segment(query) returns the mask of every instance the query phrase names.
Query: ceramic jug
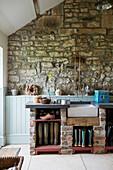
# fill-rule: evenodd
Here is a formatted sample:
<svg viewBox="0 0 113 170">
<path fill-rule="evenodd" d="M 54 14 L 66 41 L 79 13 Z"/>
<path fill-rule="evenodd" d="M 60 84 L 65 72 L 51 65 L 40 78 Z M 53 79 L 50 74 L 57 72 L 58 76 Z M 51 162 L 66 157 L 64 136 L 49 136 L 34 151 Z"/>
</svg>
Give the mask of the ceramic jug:
<svg viewBox="0 0 113 170">
<path fill-rule="evenodd" d="M 56 96 L 57 96 L 61 95 L 61 91 L 62 90 L 58 89 L 55 91 Z"/>
</svg>

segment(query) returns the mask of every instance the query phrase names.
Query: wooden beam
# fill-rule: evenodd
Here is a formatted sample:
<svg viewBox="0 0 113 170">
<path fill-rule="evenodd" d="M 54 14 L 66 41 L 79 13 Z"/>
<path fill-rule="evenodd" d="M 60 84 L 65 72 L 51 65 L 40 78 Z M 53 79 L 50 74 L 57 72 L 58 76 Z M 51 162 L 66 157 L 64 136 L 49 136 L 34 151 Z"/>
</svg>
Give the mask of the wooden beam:
<svg viewBox="0 0 113 170">
<path fill-rule="evenodd" d="M 66 125 L 69 126 L 99 126 L 99 118 L 67 118 Z"/>
<path fill-rule="evenodd" d="M 40 10 L 38 0 L 33 0 L 35 11 L 37 17 L 39 17 Z"/>
</svg>

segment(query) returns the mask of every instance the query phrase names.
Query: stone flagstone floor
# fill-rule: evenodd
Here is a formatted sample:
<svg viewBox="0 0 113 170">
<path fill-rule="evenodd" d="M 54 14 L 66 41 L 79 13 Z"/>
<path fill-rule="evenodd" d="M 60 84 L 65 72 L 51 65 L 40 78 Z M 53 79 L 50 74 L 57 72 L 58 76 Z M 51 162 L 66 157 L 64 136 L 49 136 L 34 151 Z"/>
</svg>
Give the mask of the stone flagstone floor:
<svg viewBox="0 0 113 170">
<path fill-rule="evenodd" d="M 50 155 L 44 155 L 30 156 L 29 151 L 29 145 L 8 145 L 4 147 L 12 148 L 17 147 L 21 148 L 20 153 L 19 151 L 19 156 L 24 156 L 24 162 L 22 168 L 22 170 L 113 170 L 113 153 L 105 154 L 83 154 L 65 155 L 56 155 L 58 154 Z"/>
</svg>

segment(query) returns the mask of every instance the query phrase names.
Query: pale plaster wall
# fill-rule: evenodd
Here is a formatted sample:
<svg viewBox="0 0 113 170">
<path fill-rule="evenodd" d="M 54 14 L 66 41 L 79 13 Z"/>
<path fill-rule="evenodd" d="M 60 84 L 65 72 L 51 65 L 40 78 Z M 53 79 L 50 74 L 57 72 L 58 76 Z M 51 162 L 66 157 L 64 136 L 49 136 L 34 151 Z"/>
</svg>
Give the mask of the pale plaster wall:
<svg viewBox="0 0 113 170">
<path fill-rule="evenodd" d="M 3 87 L 0 88 L 0 145 L 3 146 L 5 145 L 6 141 L 5 134 L 6 132 L 5 127 L 6 123 L 5 121 L 6 117 L 5 114 L 6 116 L 5 111 L 5 104 L 6 106 L 5 99 L 6 92 L 7 90 L 6 91 L 7 83 L 7 46 L 8 42 L 7 40 L 7 36 L 1 32 L 0 33 L 0 47 L 4 48 L 3 49 Z"/>
<path fill-rule="evenodd" d="M 7 87 L 7 47 L 8 41 L 7 37 L 4 33 L 0 32 L 0 45 L 3 49 L 3 87 Z"/>
</svg>

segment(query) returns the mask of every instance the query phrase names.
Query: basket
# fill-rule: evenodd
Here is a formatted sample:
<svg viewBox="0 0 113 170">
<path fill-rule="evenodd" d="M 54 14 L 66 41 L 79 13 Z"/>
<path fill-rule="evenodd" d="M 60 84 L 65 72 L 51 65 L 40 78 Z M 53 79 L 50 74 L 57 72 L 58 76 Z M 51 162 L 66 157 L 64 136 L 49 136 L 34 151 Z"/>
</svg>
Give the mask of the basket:
<svg viewBox="0 0 113 170">
<path fill-rule="evenodd" d="M 20 156 L 16 157 L 0 157 L 0 170 L 3 169 L 14 168 L 16 170 L 21 170 L 22 165 L 23 163 L 24 157 L 22 156 L 18 157 Z"/>
<path fill-rule="evenodd" d="M 33 102 L 36 103 L 40 103 L 41 96 L 36 96 L 33 98 Z"/>
<path fill-rule="evenodd" d="M 45 104 L 50 104 L 51 100 L 52 99 L 45 98 L 41 98 L 40 100 L 39 98 L 40 103 Z"/>
</svg>

